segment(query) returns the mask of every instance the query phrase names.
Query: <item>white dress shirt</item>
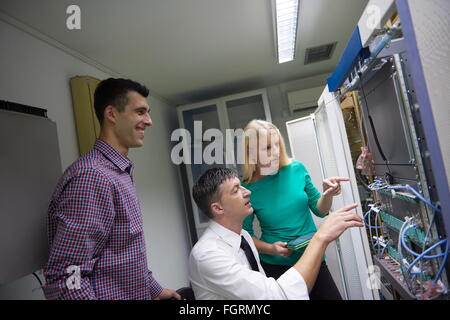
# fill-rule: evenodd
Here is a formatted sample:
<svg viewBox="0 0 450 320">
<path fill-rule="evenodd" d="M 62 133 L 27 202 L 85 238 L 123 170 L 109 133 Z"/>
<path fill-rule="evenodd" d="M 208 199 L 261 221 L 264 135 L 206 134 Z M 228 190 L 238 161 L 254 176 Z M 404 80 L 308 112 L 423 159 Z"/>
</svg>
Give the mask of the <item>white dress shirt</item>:
<svg viewBox="0 0 450 320">
<path fill-rule="evenodd" d="M 252 238 L 247 231 L 242 230 L 240 235 L 222 226 L 214 221 L 210 221 L 209 226 L 193 248 L 189 258 L 189 277 L 195 296 L 197 300 L 222 300 L 226 299 L 239 300 L 267 300 L 276 299 L 309 300 L 306 283 L 300 273 L 292 267 L 277 280 L 267 277 L 260 263 L 258 254 Z M 247 240 L 258 263 L 259 272 L 252 270 L 244 252 L 240 247 L 241 235 Z"/>
</svg>

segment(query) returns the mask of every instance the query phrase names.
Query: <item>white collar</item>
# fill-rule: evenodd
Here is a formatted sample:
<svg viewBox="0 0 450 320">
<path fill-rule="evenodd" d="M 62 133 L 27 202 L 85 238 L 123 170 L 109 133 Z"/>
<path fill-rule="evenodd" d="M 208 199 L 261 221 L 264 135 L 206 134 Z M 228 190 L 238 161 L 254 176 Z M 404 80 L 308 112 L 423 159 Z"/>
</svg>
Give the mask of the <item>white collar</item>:
<svg viewBox="0 0 450 320">
<path fill-rule="evenodd" d="M 211 220 L 210 223 L 209 228 L 221 238 L 234 249 L 235 253 L 236 251 L 237 253 L 240 248 L 241 242 L 241 236 L 243 236 L 243 232 L 242 228 L 241 231 L 239 235 L 225 227 L 213 220 Z"/>
</svg>

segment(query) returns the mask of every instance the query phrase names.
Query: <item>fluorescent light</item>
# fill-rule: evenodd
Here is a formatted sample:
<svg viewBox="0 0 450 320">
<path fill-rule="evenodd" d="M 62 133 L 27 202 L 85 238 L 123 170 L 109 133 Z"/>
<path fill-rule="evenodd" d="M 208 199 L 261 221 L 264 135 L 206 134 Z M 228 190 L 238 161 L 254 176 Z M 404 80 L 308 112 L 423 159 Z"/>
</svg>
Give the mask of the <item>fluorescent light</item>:
<svg viewBox="0 0 450 320">
<path fill-rule="evenodd" d="M 295 55 L 296 36 L 298 17 L 298 10 L 299 0 L 275 0 L 276 22 L 277 41 L 278 59 L 280 64 L 285 62 L 292 61 Z"/>
</svg>

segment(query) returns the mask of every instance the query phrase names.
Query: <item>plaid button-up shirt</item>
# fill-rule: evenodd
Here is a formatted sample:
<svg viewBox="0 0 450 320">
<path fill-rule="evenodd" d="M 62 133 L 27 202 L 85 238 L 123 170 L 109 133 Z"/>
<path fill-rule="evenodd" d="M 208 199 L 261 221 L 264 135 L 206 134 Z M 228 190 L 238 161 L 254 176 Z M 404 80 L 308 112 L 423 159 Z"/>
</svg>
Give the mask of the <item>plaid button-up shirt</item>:
<svg viewBox="0 0 450 320">
<path fill-rule="evenodd" d="M 101 140 L 97 140 L 92 150 L 73 163 L 65 172 L 57 186 L 50 203 L 48 217 L 48 230 L 50 250 L 48 264 L 43 268 L 46 281 L 44 292 L 47 299 L 155 299 L 163 290 L 148 269 L 142 219 L 139 203 L 132 177 L 133 166 L 130 160 L 122 155 L 110 145 Z"/>
</svg>

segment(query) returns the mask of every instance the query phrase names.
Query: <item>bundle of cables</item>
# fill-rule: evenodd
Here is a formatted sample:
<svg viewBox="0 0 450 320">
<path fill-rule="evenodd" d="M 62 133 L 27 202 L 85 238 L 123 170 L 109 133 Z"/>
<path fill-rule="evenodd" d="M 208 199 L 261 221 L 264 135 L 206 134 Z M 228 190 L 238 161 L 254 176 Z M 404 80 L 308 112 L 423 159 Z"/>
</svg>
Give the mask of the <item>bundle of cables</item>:
<svg viewBox="0 0 450 320">
<path fill-rule="evenodd" d="M 384 178 L 377 177 L 372 184 L 368 185 L 368 188 L 373 191 L 382 190 L 380 189 L 385 189 L 390 186 L 389 185 Z"/>
<path fill-rule="evenodd" d="M 399 235 L 399 253 L 401 253 L 403 248 L 410 254 L 416 257 L 414 261 L 410 263 L 406 271 L 407 273 L 412 275 L 423 274 L 423 271 L 415 272 L 414 273 L 413 269 L 416 264 L 423 259 L 432 259 L 443 258 L 441 264 L 437 273 L 435 277 L 434 282 L 438 282 L 440 278 L 447 260 L 449 247 L 448 240 L 444 239 L 430 246 L 429 248 L 422 250 L 422 253 L 418 253 L 414 251 L 407 245 L 406 240 L 407 242 L 406 235 L 409 230 L 416 227 L 416 224 L 412 224 L 413 218 L 408 218 L 402 226 L 401 231 Z M 430 255 L 430 252 L 445 245 L 445 249 L 441 254 Z"/>
<path fill-rule="evenodd" d="M 449 244 L 447 239 L 441 240 L 427 248 L 426 247 L 428 240 L 427 241 L 435 216 L 436 212 L 441 214 L 442 211 L 425 198 L 416 190 L 408 185 L 403 186 L 388 186 L 387 189 L 394 190 L 404 190 L 408 191 L 412 193 L 434 211 L 428 230 L 425 237 L 424 244 L 422 249 L 422 253 L 415 252 L 408 247 L 406 243 L 406 235 L 408 231 L 416 226 L 416 224 L 412 224 L 412 218 L 407 219 L 403 225 L 401 231 L 399 235 L 399 244 L 405 248 L 407 252 L 416 257 L 414 261 L 410 264 L 407 270 L 407 273 L 412 274 L 417 274 L 414 272 L 412 272 L 413 267 L 419 262 L 423 259 L 432 259 L 443 258 L 441 264 L 437 273 L 434 280 L 435 284 L 439 280 L 443 271 L 446 262 L 448 257 Z M 428 255 L 431 251 L 435 250 L 445 244 L 445 250 L 441 254 L 433 255 Z"/>
<path fill-rule="evenodd" d="M 412 290 L 411 284 L 407 280 L 408 275 L 412 276 L 423 275 L 422 267 L 418 268 L 416 266 L 419 262 L 421 267 L 423 259 L 436 259 L 443 258 L 434 279 L 434 283 L 438 282 L 442 274 L 448 257 L 449 245 L 448 240 L 444 239 L 432 244 L 427 247 L 428 239 L 432 226 L 434 222 L 436 213 L 442 213 L 442 211 L 423 196 L 422 194 L 412 187 L 408 185 L 401 185 L 395 186 L 391 185 L 384 179 L 380 177 L 377 177 L 374 182 L 368 186 L 370 190 L 375 191 L 385 189 L 394 191 L 399 190 L 406 191 L 414 195 L 433 210 L 433 215 L 429 224 L 429 226 L 425 236 L 422 252 L 418 253 L 412 250 L 406 243 L 406 236 L 408 231 L 417 226 L 416 224 L 412 223 L 413 218 L 407 218 L 405 222 L 400 229 L 398 245 L 398 253 L 400 257 L 400 261 L 399 262 L 406 282 L 411 292 Z M 374 210 L 373 206 L 364 216 L 364 223 L 367 217 L 369 218 L 369 225 L 368 223 L 369 230 L 374 229 L 380 229 L 380 226 L 371 226 L 370 221 L 371 214 Z M 409 265 L 403 257 L 403 248 L 414 257 L 414 260 Z M 437 254 L 429 254 L 436 249 L 441 248 L 441 253 Z M 378 234 L 376 239 L 379 239 Z M 445 249 L 442 248 L 445 244 Z M 420 271 L 414 271 L 418 269 Z"/>
<path fill-rule="evenodd" d="M 441 213 L 441 210 L 435 206 L 428 200 L 422 196 L 419 192 L 410 186 L 409 185 L 393 186 L 389 186 L 389 185 L 383 188 L 393 190 L 405 190 L 409 191 L 426 204 L 436 212 Z"/>
<path fill-rule="evenodd" d="M 378 231 L 383 228 L 382 226 L 378 225 L 378 216 L 380 209 L 374 205 L 370 205 L 370 210 L 364 214 L 363 219 L 364 224 L 369 230 L 372 248 L 373 248 L 375 252 L 377 252 L 379 256 L 382 256 L 387 248 L 387 243 L 384 242 L 380 236 Z M 374 211 L 376 214 L 375 220 L 376 225 L 372 227 L 371 220 L 371 216 Z M 375 229 L 376 233 L 375 242 L 373 242 L 374 237 L 373 237 L 372 233 L 372 229 Z M 380 247 L 384 247 L 381 250 Z"/>
</svg>

